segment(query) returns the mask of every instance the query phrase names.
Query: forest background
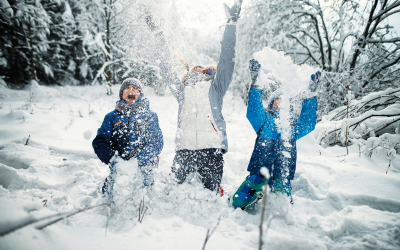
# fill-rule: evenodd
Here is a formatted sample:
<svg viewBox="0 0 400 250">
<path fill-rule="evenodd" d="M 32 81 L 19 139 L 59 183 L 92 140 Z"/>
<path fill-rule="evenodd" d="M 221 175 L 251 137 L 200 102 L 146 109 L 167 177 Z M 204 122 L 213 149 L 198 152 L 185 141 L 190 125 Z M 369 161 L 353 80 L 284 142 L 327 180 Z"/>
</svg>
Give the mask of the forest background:
<svg viewBox="0 0 400 250">
<path fill-rule="evenodd" d="M 167 84 L 162 80 L 154 52 L 155 45 L 144 22 L 146 15 L 153 15 L 164 30 L 172 53 L 178 53 L 192 65 L 217 64 L 220 47 L 220 41 L 225 21 L 222 5 L 213 1 L 153 0 L 144 1 L 130 0 L 0 0 L 0 73 L 2 84 L 12 88 L 22 89 L 33 80 L 42 85 L 68 85 L 103 84 L 107 93 L 111 94 L 111 86 L 129 77 L 139 78 L 145 85 L 153 87 L 159 95 L 163 95 Z M 400 0 L 394 0 L 331 0 L 327 1 L 313 0 L 248 0 L 243 2 L 243 9 L 239 23 L 238 41 L 236 51 L 236 65 L 231 90 L 246 103 L 248 90 L 250 84 L 247 63 L 254 53 L 267 46 L 290 56 L 295 64 L 307 64 L 319 68 L 323 73 L 323 79 L 318 89 L 318 120 L 333 110 L 346 106 L 345 116 L 332 116 L 330 121 L 357 117 L 372 109 L 378 111 L 398 102 L 398 92 L 390 94 L 392 98 L 380 99 L 379 103 L 363 105 L 361 109 L 352 110 L 356 102 L 368 94 L 400 87 L 400 45 L 399 28 L 393 25 L 400 22 Z M 394 133 L 398 125 L 398 119 L 379 130 L 364 136 L 368 137 L 386 132 Z M 282 85 L 279 79 L 270 79 L 274 82 L 265 93 L 265 98 Z M 185 68 L 176 60 L 177 72 L 184 74 Z"/>
</svg>

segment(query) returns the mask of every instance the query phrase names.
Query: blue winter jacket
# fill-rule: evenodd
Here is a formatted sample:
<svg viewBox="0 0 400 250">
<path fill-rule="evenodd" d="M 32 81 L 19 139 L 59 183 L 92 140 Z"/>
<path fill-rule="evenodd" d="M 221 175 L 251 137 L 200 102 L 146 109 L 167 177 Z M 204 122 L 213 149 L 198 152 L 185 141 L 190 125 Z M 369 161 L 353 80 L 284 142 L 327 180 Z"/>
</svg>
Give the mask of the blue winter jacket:
<svg viewBox="0 0 400 250">
<path fill-rule="evenodd" d="M 141 103 L 143 108 L 139 109 L 135 112 L 131 112 L 129 117 L 115 110 L 106 115 L 102 124 L 92 144 L 95 152 L 101 161 L 108 164 L 117 151 L 119 156 L 125 160 L 129 160 L 132 156 L 138 159 L 140 165 L 145 166 L 149 163 L 149 161 L 160 154 L 163 147 L 163 137 L 162 132 L 159 126 L 157 114 L 149 109 L 149 102 L 147 98 L 140 97 L 136 102 Z"/>
<path fill-rule="evenodd" d="M 309 99 L 305 99 L 302 104 L 302 109 L 299 117 L 293 117 L 290 123 L 290 137 L 289 141 L 284 141 L 281 136 L 275 123 L 275 119 L 280 115 L 276 110 L 264 110 L 262 102 L 262 91 L 252 87 L 249 98 L 247 113 L 247 117 L 257 134 L 255 145 L 247 170 L 252 173 L 258 173 L 261 167 L 266 167 L 269 171 L 271 178 L 280 179 L 287 178 L 291 181 L 294 177 L 296 166 L 297 152 L 296 145 L 296 141 L 314 130 L 317 118 L 316 112 L 317 108 L 317 104 L 316 97 Z"/>
</svg>

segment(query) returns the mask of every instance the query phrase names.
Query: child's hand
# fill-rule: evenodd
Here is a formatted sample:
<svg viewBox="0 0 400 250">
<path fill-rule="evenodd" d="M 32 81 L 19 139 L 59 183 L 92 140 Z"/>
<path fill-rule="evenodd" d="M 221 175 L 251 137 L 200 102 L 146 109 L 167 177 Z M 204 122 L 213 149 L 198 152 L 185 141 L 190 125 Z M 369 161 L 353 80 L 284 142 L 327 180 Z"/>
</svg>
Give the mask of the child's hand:
<svg viewBox="0 0 400 250">
<path fill-rule="evenodd" d="M 227 21 L 228 23 L 231 21 L 235 22 L 238 20 L 240 13 L 241 9 L 241 5 L 243 0 L 236 0 L 234 5 L 230 8 L 229 7 L 226 3 L 223 4 L 224 6 L 225 13 L 227 17 Z"/>
<path fill-rule="evenodd" d="M 321 72 L 319 71 L 315 72 L 317 73 L 311 75 L 311 80 L 309 84 L 309 85 L 308 89 L 309 88 L 311 92 L 315 92 L 317 88 L 320 81 L 321 76 Z"/>
<path fill-rule="evenodd" d="M 152 15 L 148 15 L 147 17 L 146 15 L 146 23 L 150 30 L 155 33 L 161 32 L 163 30 L 159 27 L 161 26 L 156 26 L 155 22 Z"/>
<path fill-rule="evenodd" d="M 257 79 L 259 71 L 261 67 L 261 63 L 260 65 L 257 60 L 253 59 L 252 58 L 249 62 L 249 67 L 251 79 L 252 81 L 251 86 L 259 89 L 263 89 L 261 88 L 263 87 L 258 84 L 257 83 Z"/>
</svg>

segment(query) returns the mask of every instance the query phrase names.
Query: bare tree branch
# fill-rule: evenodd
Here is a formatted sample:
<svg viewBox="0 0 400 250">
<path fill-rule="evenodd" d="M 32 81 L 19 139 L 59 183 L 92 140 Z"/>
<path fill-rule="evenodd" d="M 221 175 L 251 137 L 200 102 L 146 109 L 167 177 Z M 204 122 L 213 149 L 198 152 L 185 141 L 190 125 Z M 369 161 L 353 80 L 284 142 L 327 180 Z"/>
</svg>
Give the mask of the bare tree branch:
<svg viewBox="0 0 400 250">
<path fill-rule="evenodd" d="M 370 43 L 391 43 L 400 42 L 400 37 L 395 37 L 397 38 L 385 39 L 386 40 L 380 39 L 366 39 L 365 42 Z"/>
<path fill-rule="evenodd" d="M 388 62 L 383 65 L 378 69 L 370 75 L 369 80 L 365 81 L 362 86 L 363 88 L 378 74 L 385 69 L 396 64 L 400 61 L 400 55 L 398 55 L 398 57 Z"/>
<path fill-rule="evenodd" d="M 292 38 L 294 39 L 303 47 L 308 51 L 308 55 L 312 58 L 315 63 L 322 67 L 321 63 L 313 56 L 310 50 L 305 44 L 300 41 L 300 39 L 295 36 L 294 36 L 290 34 L 286 34 L 286 37 Z"/>
</svg>

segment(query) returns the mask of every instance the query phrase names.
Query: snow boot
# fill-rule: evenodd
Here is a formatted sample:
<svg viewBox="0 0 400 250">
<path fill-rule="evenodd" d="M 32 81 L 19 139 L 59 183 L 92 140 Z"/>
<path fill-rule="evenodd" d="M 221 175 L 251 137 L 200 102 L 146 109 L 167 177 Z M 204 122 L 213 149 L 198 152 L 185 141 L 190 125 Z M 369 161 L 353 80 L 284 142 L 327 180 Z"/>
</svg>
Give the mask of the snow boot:
<svg viewBox="0 0 400 250">
<path fill-rule="evenodd" d="M 278 192 L 282 192 L 286 194 L 288 195 L 286 196 L 291 196 L 292 187 L 291 186 L 290 180 L 285 179 L 287 180 L 280 179 L 270 178 L 268 182 L 269 187 L 270 185 L 271 192 L 275 193 Z"/>
<path fill-rule="evenodd" d="M 262 197 L 263 193 L 263 187 L 265 183 L 264 177 L 259 173 L 251 173 L 245 180 L 233 196 L 229 198 L 230 204 L 235 208 L 240 208 L 244 210 L 254 206 Z"/>
</svg>

